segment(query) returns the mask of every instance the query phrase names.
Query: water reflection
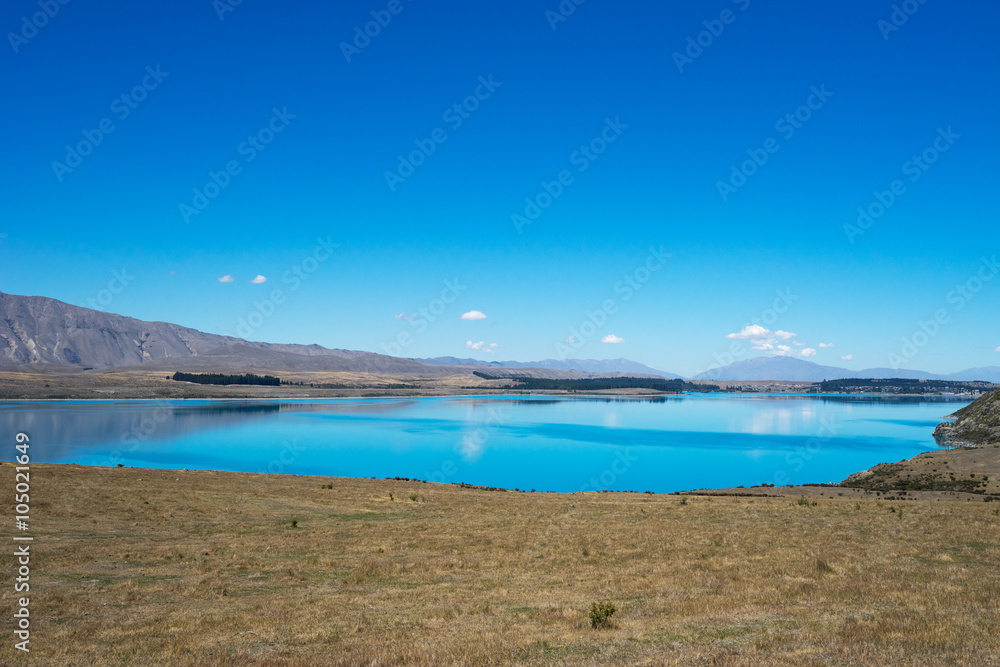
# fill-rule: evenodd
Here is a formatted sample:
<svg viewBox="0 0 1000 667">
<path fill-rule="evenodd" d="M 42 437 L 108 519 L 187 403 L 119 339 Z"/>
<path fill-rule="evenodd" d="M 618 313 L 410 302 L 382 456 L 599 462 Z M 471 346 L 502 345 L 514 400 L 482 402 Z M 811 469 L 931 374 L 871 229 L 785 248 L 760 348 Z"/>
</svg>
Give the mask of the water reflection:
<svg viewBox="0 0 1000 667">
<path fill-rule="evenodd" d="M 673 396 L 516 396 L 299 400 L 194 401 L 26 402 L 0 403 L 0 427 L 5 433 L 30 432 L 35 460 L 113 465 L 119 455 L 125 465 L 260 471 L 279 459 L 286 473 L 355 476 L 396 476 L 430 478 L 437 470 L 446 479 L 486 485 L 575 491 L 625 455 L 629 470 L 615 478 L 614 488 L 664 490 L 745 484 L 774 479 L 777 471 L 788 472 L 788 483 L 838 480 L 881 461 L 898 460 L 936 447 L 930 434 L 936 421 L 972 400 L 967 397 L 888 396 L 838 396 L 716 393 Z M 796 455 L 819 438 L 822 446 L 807 462 L 793 465 Z M 10 461 L 11 448 L 0 455 Z"/>
</svg>

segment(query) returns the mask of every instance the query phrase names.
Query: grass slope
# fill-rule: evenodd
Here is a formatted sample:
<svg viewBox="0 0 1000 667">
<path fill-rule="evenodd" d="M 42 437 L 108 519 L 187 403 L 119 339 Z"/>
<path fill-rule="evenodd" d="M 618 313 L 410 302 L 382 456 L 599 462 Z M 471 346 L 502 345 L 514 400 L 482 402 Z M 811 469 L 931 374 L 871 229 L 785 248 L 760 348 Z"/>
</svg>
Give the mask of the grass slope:
<svg viewBox="0 0 1000 667">
<path fill-rule="evenodd" d="M 811 500 L 630 494 L 525 494 L 396 481 L 33 465 L 32 662 L 39 665 L 376 665 L 608 664 L 715 665 L 995 664 L 1000 651 L 1000 526 L 995 503 L 929 500 L 884 503 L 866 492 Z M 588 612 L 593 601 L 611 601 L 618 610 L 607 629 L 591 629 Z M 0 665 L 16 662 L 10 622 L 0 626 Z M 5 463 L 0 475 L 12 489 L 14 466 Z M 12 586 L 2 594 L 9 605 Z"/>
</svg>

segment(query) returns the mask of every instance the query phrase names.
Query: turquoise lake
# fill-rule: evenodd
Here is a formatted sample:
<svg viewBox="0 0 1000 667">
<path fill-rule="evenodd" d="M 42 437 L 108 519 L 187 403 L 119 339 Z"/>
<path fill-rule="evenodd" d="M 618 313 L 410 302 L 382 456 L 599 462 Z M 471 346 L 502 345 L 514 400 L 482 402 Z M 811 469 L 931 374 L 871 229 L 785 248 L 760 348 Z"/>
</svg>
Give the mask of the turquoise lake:
<svg viewBox="0 0 1000 667">
<path fill-rule="evenodd" d="M 9 443 L 0 459 L 14 460 L 13 435 L 22 430 L 30 435 L 32 461 L 109 466 L 202 469 L 357 477 L 400 477 L 542 491 L 625 490 L 659 492 L 768 483 L 834 482 L 881 462 L 896 461 L 937 448 L 931 433 L 938 422 L 973 399 L 956 397 L 886 397 L 778 394 L 693 394 L 657 398 L 509 396 L 431 398 L 211 401 L 69 401 L 0 403 L 0 423 Z"/>
</svg>

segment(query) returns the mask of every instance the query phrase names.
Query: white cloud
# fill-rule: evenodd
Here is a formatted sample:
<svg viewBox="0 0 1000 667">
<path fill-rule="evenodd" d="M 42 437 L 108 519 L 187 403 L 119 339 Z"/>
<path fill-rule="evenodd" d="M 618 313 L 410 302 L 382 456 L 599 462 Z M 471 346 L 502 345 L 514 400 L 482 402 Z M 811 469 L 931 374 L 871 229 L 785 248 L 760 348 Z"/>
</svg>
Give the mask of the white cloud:
<svg viewBox="0 0 1000 667">
<path fill-rule="evenodd" d="M 841 357 L 842 360 L 849 361 L 853 360 L 853 356 L 852 354 L 848 354 Z"/>
<path fill-rule="evenodd" d="M 472 310 L 465 313 L 460 316 L 460 319 L 465 320 L 482 320 L 487 318 L 487 315 L 480 311 L 476 310 Z"/>
<path fill-rule="evenodd" d="M 819 343 L 818 347 L 823 348 L 835 348 L 836 346 L 835 344 L 829 343 Z"/>
<path fill-rule="evenodd" d="M 760 338 L 766 338 L 773 337 L 773 333 L 759 325 L 747 325 L 744 329 L 737 333 L 728 334 L 726 337 L 730 339 L 737 339 L 746 340 Z"/>
<path fill-rule="evenodd" d="M 576 343 L 576 339 L 573 335 L 566 337 L 565 342 L 568 344 L 573 345 Z"/>
<path fill-rule="evenodd" d="M 1000 347 L 998 347 L 993 350 L 996 352 L 1000 352 Z"/>
<path fill-rule="evenodd" d="M 402 312 L 394 316 L 395 319 L 403 319 L 407 321 L 411 321 L 414 319 L 413 318 Z"/>
<path fill-rule="evenodd" d="M 265 276 L 261 275 L 258 274 L 255 278 L 250 281 L 251 283 L 256 284 L 261 284 L 267 282 L 267 278 Z"/>
<path fill-rule="evenodd" d="M 610 334 L 601 338 L 601 343 L 615 344 L 624 343 L 625 339 L 617 336 L 614 334 Z"/>
<path fill-rule="evenodd" d="M 803 357 L 811 357 L 816 355 L 817 351 L 798 340 L 793 340 L 799 337 L 797 333 L 782 330 L 772 331 L 760 325 L 748 325 L 738 332 L 729 334 L 725 337 L 730 339 L 745 340 L 749 341 L 752 349 L 757 351 L 766 352 L 780 356 Z M 832 344 L 821 344 L 820 347 L 832 347 Z"/>
<path fill-rule="evenodd" d="M 489 353 L 494 353 L 499 346 L 497 343 L 487 343 L 484 341 L 474 342 L 470 340 L 466 344 L 467 349 Z"/>
<path fill-rule="evenodd" d="M 785 356 L 795 356 L 799 354 L 787 344 L 778 344 L 780 340 L 798 347 L 805 347 L 805 343 L 793 339 L 797 337 L 796 333 L 781 330 L 772 331 L 760 325 L 754 324 L 745 327 L 737 333 L 730 333 L 726 337 L 730 339 L 745 340 L 749 341 L 753 350 L 773 353 Z"/>
<path fill-rule="evenodd" d="M 218 282 L 223 283 L 230 283 L 234 282 L 235 279 L 230 275 L 228 274 L 218 278 Z"/>
</svg>

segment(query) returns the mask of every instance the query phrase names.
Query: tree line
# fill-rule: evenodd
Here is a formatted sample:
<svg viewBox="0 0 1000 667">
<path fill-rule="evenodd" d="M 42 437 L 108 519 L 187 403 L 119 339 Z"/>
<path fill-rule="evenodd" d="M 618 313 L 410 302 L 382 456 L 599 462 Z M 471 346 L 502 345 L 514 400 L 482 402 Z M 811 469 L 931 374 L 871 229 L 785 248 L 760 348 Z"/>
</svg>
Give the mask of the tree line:
<svg viewBox="0 0 1000 667">
<path fill-rule="evenodd" d="M 249 373 L 240 375 L 210 374 L 198 374 L 175 372 L 171 379 L 178 381 L 215 385 L 247 385 L 280 386 L 281 382 L 279 378 L 267 375 L 261 376 Z"/>
<path fill-rule="evenodd" d="M 533 390 L 588 391 L 634 388 L 647 389 L 669 393 L 720 391 L 717 385 L 697 385 L 678 379 L 622 377 L 579 379 L 556 379 L 521 376 L 504 377 L 491 375 L 478 371 L 473 371 L 474 375 L 487 380 L 508 380 L 512 383 L 505 388 Z"/>
</svg>

